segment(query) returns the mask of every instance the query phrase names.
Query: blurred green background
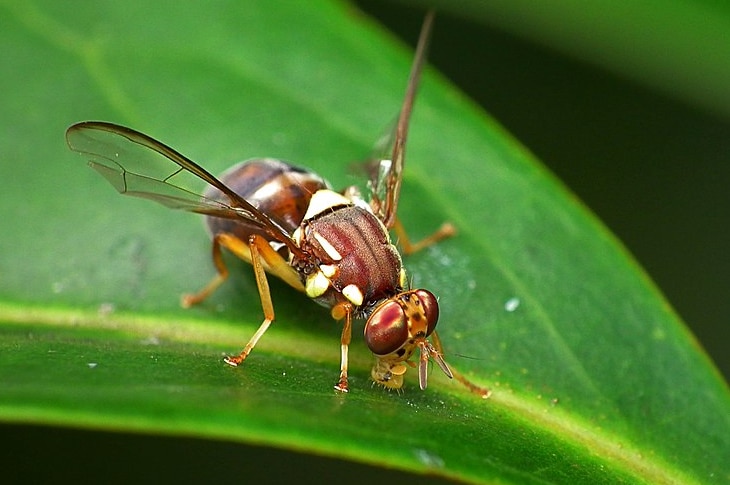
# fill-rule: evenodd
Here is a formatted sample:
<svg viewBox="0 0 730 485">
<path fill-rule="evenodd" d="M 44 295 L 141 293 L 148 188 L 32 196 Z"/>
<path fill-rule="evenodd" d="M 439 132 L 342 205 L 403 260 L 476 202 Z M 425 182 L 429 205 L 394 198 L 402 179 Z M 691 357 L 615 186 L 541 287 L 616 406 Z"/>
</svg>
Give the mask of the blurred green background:
<svg viewBox="0 0 730 485">
<path fill-rule="evenodd" d="M 730 226 L 730 112 L 728 108 L 730 82 L 724 84 L 724 94 L 695 85 L 677 86 L 691 75 L 662 83 L 665 91 L 648 86 L 655 73 L 643 71 L 641 63 L 607 68 L 603 59 L 609 55 L 596 52 L 594 60 L 580 59 L 546 45 L 556 40 L 547 18 L 544 33 L 531 28 L 530 39 L 510 33 L 525 30 L 525 26 L 502 16 L 489 25 L 481 18 L 467 18 L 446 6 L 438 14 L 429 55 L 429 62 L 494 117 L 543 162 L 615 233 L 648 273 L 700 341 L 726 378 L 730 373 L 730 328 L 728 320 L 730 313 Z M 422 7 L 393 1 L 363 0 L 356 3 L 407 42 L 413 44 L 423 15 Z M 699 32 L 697 56 L 711 56 L 700 49 L 703 29 L 708 28 L 708 37 L 717 36 L 709 27 L 730 18 L 729 7 L 710 12 L 711 2 L 696 1 L 695 5 L 707 4 L 707 24 L 686 25 Z M 636 57 L 628 45 L 611 54 L 619 64 L 624 53 L 629 64 Z M 647 39 L 659 29 L 646 25 Z M 656 52 L 656 58 L 672 57 L 672 52 Z M 730 69 L 730 57 L 717 70 Z M 588 6 L 599 11 L 601 2 L 592 2 Z M 722 79 L 712 79 L 708 84 L 717 84 Z"/>
</svg>

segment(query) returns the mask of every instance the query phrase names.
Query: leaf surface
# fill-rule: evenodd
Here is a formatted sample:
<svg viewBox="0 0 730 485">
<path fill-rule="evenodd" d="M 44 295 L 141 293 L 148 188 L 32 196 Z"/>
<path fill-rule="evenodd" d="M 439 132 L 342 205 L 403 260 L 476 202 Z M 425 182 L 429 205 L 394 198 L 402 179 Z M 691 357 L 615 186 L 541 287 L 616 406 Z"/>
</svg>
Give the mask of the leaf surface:
<svg viewBox="0 0 730 485">
<path fill-rule="evenodd" d="M 213 276 L 207 237 L 195 215 L 172 212 L 149 202 L 122 198 L 65 146 L 63 132 L 69 124 L 90 118 L 128 125 L 167 143 L 215 174 L 241 159 L 271 155 L 314 169 L 339 187 L 359 181 L 348 168 L 366 155 L 398 111 L 412 54 L 380 29 L 339 2 L 319 0 L 306 5 L 288 2 L 210 2 L 204 7 L 169 8 L 147 2 L 1 3 L 0 43 L 5 69 L 0 97 L 4 138 L 1 167 L 3 219 L 0 240 L 0 420 L 206 437 L 279 447 L 481 483 L 721 483 L 730 477 L 730 399 L 726 385 L 644 273 L 603 226 L 512 138 L 431 70 L 427 70 L 413 116 L 399 214 L 413 238 L 425 236 L 447 219 L 458 227 L 460 235 L 406 259 L 413 281 L 439 295 L 442 309 L 439 329 L 451 364 L 494 393 L 484 401 L 433 371 L 428 390 L 420 392 L 413 374 L 401 395 L 370 386 L 370 355 L 360 338 L 351 348 L 351 394 L 341 397 L 331 391 L 338 374 L 339 327 L 325 311 L 279 281 L 271 281 L 277 320 L 242 368 L 224 366 L 221 355 L 237 352 L 260 324 L 261 310 L 250 268 L 232 261 L 234 275 L 205 305 L 186 311 L 179 307 L 179 294 L 198 289 Z"/>
</svg>

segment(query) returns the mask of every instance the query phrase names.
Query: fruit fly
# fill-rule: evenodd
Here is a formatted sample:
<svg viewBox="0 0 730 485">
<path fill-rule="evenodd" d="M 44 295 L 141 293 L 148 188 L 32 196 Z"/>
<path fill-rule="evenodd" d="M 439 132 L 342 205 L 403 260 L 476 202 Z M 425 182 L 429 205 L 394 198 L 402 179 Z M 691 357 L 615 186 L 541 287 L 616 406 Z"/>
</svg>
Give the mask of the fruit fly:
<svg viewBox="0 0 730 485">
<path fill-rule="evenodd" d="M 190 306 L 206 299 L 229 275 L 222 257 L 223 248 L 252 265 L 264 314 L 263 322 L 239 354 L 224 360 L 235 367 L 243 362 L 272 323 L 275 316 L 266 273 L 274 275 L 329 309 L 333 318 L 342 321 L 340 374 L 335 389 L 341 392 L 348 392 L 348 355 L 353 319 L 365 319 L 364 339 L 376 358 L 370 375 L 376 383 L 391 389 L 401 389 L 408 366 L 418 367 L 420 389 L 426 389 L 428 365 L 432 359 L 448 378 L 455 377 L 473 391 L 486 398 L 488 391 L 473 384 L 447 365 L 435 327 L 439 317 L 439 301 L 429 290 L 410 288 L 398 249 L 390 239 L 389 230 L 395 230 L 406 254 L 453 234 L 453 228 L 447 224 L 428 238 L 414 245 L 409 242 L 396 217 L 404 163 L 405 145 L 409 121 L 433 20 L 432 12 L 425 17 L 400 115 L 394 132 L 390 159 L 374 161 L 368 185 L 369 200 L 365 200 L 354 186 L 337 193 L 318 175 L 280 160 L 268 158 L 250 160 L 234 166 L 218 178 L 172 148 L 140 132 L 107 122 L 81 122 L 70 127 L 66 134 L 68 146 L 88 158 L 90 166 L 102 175 L 122 194 L 151 199 L 168 207 L 204 214 L 212 240 L 212 258 L 218 274 L 198 293 L 183 296 L 183 306 Z M 199 179 L 208 183 L 207 190 L 200 196 L 190 186 Z M 408 361 L 417 350 L 418 365 Z"/>
</svg>

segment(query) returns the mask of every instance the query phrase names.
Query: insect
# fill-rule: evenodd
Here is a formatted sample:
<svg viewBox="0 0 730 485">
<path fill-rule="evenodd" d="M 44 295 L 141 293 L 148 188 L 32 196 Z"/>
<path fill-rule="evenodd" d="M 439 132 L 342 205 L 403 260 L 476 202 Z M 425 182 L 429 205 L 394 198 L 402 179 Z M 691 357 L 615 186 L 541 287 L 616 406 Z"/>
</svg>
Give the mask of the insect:
<svg viewBox="0 0 730 485">
<path fill-rule="evenodd" d="M 239 354 L 224 359 L 229 365 L 238 366 L 244 361 L 274 320 L 275 315 L 266 274 L 272 274 L 317 302 L 329 308 L 334 319 L 342 322 L 340 375 L 334 389 L 348 393 L 348 355 L 353 319 L 365 319 L 364 338 L 376 359 L 371 371 L 372 380 L 386 388 L 401 389 L 408 366 L 418 367 L 420 389 L 426 389 L 428 365 L 432 359 L 448 378 L 455 377 L 473 391 L 485 398 L 490 392 L 473 384 L 446 364 L 435 328 L 439 317 L 439 301 L 429 290 L 410 289 L 399 251 L 388 236 L 390 228 L 398 232 L 405 253 L 412 252 L 454 233 L 449 224 L 421 242 L 410 244 L 396 217 L 403 170 L 407 130 L 433 20 L 433 13 L 429 13 L 424 21 L 403 104 L 394 134 L 390 159 L 375 161 L 369 182 L 369 201 L 354 186 L 337 193 L 318 175 L 280 160 L 267 158 L 250 160 L 234 166 L 218 178 L 167 145 L 132 129 L 105 122 L 81 122 L 70 127 L 65 134 L 69 147 L 87 158 L 91 167 L 101 174 L 122 194 L 150 199 L 172 208 L 204 214 L 212 240 L 212 258 L 218 273 L 200 292 L 182 297 L 183 306 L 194 305 L 206 299 L 229 275 L 222 257 L 223 248 L 252 265 L 264 314 L 263 322 Z M 192 188 L 200 178 L 209 185 L 201 196 Z M 417 350 L 419 354 L 417 365 L 408 361 Z"/>
</svg>

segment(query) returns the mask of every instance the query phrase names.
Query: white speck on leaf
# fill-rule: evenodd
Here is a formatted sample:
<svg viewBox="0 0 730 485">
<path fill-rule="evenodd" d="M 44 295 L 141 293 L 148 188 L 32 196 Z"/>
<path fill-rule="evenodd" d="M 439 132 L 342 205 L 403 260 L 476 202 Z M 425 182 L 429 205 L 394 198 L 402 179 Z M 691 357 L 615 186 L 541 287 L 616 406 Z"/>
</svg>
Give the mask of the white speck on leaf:
<svg viewBox="0 0 730 485">
<path fill-rule="evenodd" d="M 509 312 L 513 312 L 519 307 L 520 303 L 520 299 L 516 297 L 513 297 L 506 301 L 504 305 L 504 309 Z"/>
<path fill-rule="evenodd" d="M 435 454 L 426 450 L 422 449 L 416 449 L 415 452 L 416 456 L 422 464 L 430 468 L 437 468 L 439 469 L 444 467 L 444 462 L 442 458 Z"/>
</svg>

